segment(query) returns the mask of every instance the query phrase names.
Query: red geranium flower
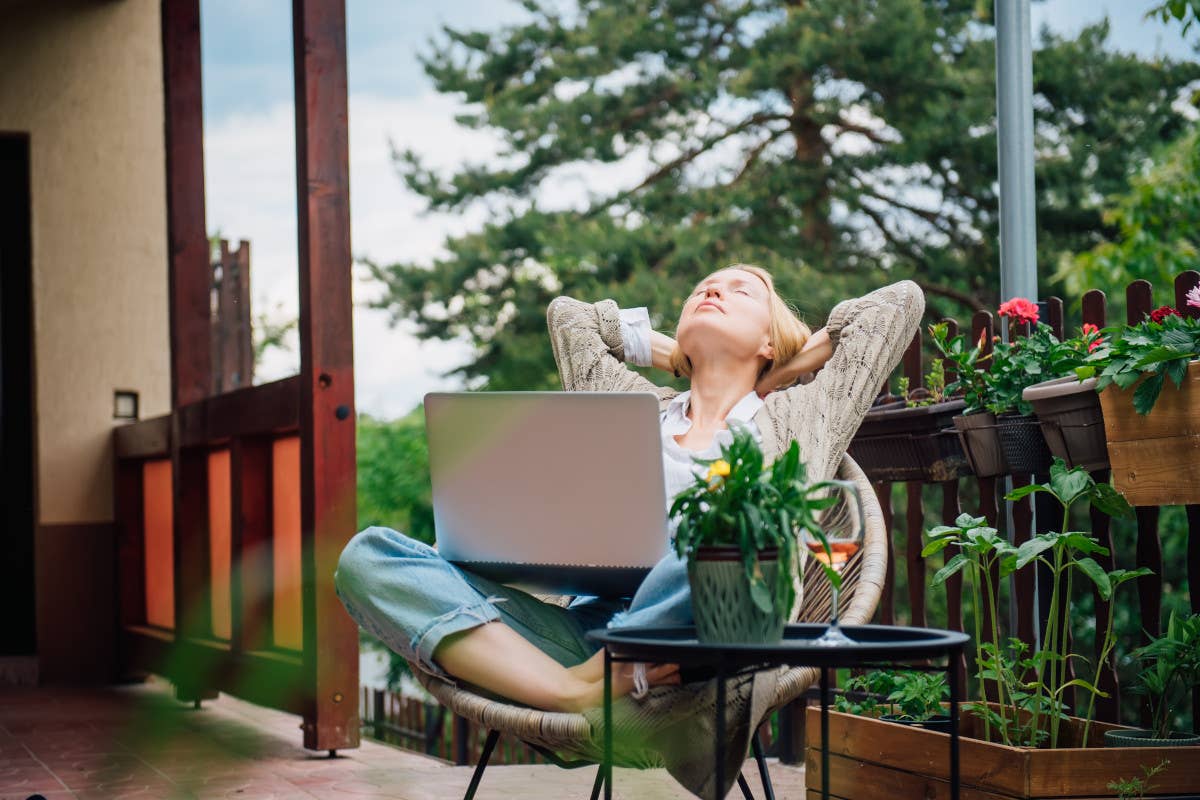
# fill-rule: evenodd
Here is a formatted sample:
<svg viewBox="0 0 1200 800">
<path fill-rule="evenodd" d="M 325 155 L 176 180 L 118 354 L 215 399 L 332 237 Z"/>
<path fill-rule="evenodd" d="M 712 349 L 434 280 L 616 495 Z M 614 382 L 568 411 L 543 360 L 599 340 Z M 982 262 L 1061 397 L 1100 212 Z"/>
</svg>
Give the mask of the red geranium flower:
<svg viewBox="0 0 1200 800">
<path fill-rule="evenodd" d="M 1038 322 L 1039 316 L 1037 304 L 1027 299 L 1018 297 L 1001 304 L 998 312 L 1000 316 L 1010 317 L 1017 321 L 1033 324 Z"/>
<path fill-rule="evenodd" d="M 1085 338 L 1098 333 L 1100 329 L 1095 324 L 1089 323 L 1084 323 L 1082 326 L 1082 332 Z M 1089 353 L 1093 351 L 1100 346 L 1104 341 L 1103 337 L 1099 337 L 1088 344 L 1088 349 Z"/>
<path fill-rule="evenodd" d="M 1150 312 L 1150 317 L 1153 322 L 1160 323 L 1169 316 L 1182 316 L 1176 309 L 1168 305 L 1164 305 Z"/>
</svg>

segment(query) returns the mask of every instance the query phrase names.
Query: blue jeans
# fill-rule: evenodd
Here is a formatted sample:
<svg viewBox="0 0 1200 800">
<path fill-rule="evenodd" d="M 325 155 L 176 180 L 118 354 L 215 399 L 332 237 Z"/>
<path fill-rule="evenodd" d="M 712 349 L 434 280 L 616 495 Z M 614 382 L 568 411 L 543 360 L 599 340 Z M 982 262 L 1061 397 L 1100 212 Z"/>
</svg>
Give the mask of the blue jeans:
<svg viewBox="0 0 1200 800">
<path fill-rule="evenodd" d="M 692 623 L 692 616 L 685 562 L 670 553 L 651 570 L 628 605 L 617 598 L 577 597 L 565 608 L 543 602 L 521 590 L 497 583 L 447 562 L 432 547 L 387 527 L 370 527 L 355 535 L 343 550 L 335 574 L 335 590 L 352 619 L 394 651 L 432 675 L 447 676 L 433 658 L 437 646 L 446 637 L 492 621 L 502 621 L 563 666 L 572 666 L 587 660 L 597 649 L 584 635 L 594 628 Z"/>
</svg>

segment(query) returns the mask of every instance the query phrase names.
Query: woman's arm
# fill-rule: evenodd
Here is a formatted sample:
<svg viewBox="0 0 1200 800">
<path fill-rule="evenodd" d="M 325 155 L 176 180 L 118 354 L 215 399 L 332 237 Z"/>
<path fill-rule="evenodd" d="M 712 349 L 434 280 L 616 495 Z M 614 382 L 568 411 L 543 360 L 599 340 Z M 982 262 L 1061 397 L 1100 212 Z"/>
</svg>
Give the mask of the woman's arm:
<svg viewBox="0 0 1200 800">
<path fill-rule="evenodd" d="M 831 313 L 825 329 L 832 353 L 813 381 L 768 395 L 767 403 L 775 406 L 775 417 L 786 422 L 786 435 L 799 441 L 805 462 L 822 474 L 809 474 L 815 480 L 830 478 L 883 383 L 900 361 L 918 328 L 924 311 L 924 295 L 919 286 L 911 280 L 903 280 L 838 304 Z"/>
<path fill-rule="evenodd" d="M 824 366 L 834 352 L 827 328 L 822 328 L 811 335 L 800 352 L 795 355 L 789 362 L 775 365 L 761 377 L 755 388 L 760 397 L 764 397 L 772 391 L 793 385 L 804 375 L 816 372 Z"/>
<path fill-rule="evenodd" d="M 662 397 L 674 393 L 670 389 L 659 387 L 626 366 L 619 311 L 613 300 L 602 300 L 596 303 L 586 303 L 567 297 L 558 297 L 551 302 L 547 310 L 547 320 L 553 351 L 563 388 L 568 391 L 650 391 Z"/>
</svg>

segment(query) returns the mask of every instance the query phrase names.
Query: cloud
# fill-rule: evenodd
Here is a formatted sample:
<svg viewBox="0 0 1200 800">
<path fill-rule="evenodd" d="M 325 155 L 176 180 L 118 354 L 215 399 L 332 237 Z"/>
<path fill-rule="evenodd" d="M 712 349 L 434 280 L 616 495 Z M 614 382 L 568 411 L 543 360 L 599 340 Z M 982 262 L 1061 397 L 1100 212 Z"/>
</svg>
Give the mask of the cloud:
<svg viewBox="0 0 1200 800">
<path fill-rule="evenodd" d="M 463 130 L 453 122 L 454 102 L 435 95 L 393 100 L 365 94 L 350 98 L 352 253 L 383 262 L 402 260 L 428 261 L 440 253 L 445 237 L 483 224 L 483 211 L 453 216 L 423 216 L 421 200 L 406 189 L 391 167 L 388 140 L 419 150 L 434 164 L 448 168 L 470 154 L 494 152 L 495 144 L 486 135 Z M 298 278 L 293 109 L 290 103 L 280 103 L 259 113 L 236 113 L 206 128 L 207 227 L 231 240 L 246 239 L 251 242 L 251 295 L 256 314 L 266 312 L 275 322 L 298 316 Z M 379 291 L 359 276 L 354 283 L 354 326 L 357 405 L 360 411 L 391 418 L 408 412 L 428 390 L 460 388 L 461 380 L 442 377 L 471 355 L 466 343 L 420 342 L 406 325 L 390 328 L 386 312 L 370 309 L 364 304 Z M 260 383 L 297 372 L 299 355 L 293 339 L 293 353 L 269 352 L 257 376 Z"/>
</svg>

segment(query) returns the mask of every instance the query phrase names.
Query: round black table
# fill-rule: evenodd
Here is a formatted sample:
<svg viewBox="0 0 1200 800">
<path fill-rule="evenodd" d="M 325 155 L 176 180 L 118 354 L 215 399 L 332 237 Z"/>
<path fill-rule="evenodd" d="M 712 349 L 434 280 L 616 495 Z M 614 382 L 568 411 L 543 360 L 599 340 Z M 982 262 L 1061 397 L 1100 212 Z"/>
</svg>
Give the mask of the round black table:
<svg viewBox="0 0 1200 800">
<path fill-rule="evenodd" d="M 605 655 L 604 690 L 604 783 L 606 800 L 610 800 L 612 788 L 612 666 L 613 662 L 677 663 L 687 679 L 716 678 L 715 786 L 724 787 L 726 678 L 779 665 L 820 668 L 822 767 L 822 798 L 829 797 L 829 737 L 828 732 L 829 670 L 842 667 L 879 668 L 906 665 L 911 669 L 946 672 L 950 691 L 950 787 L 952 800 L 959 798 L 959 688 L 962 654 L 970 638 L 964 633 L 938 629 L 875 625 L 841 625 L 842 631 L 855 643 L 833 647 L 819 646 L 813 643 L 828 627 L 824 624 L 793 624 L 786 626 L 782 641 L 772 644 L 700 643 L 692 626 L 638 627 L 592 630 L 586 637 L 604 646 Z M 913 663 L 944 658 L 946 665 L 934 667 Z"/>
</svg>

